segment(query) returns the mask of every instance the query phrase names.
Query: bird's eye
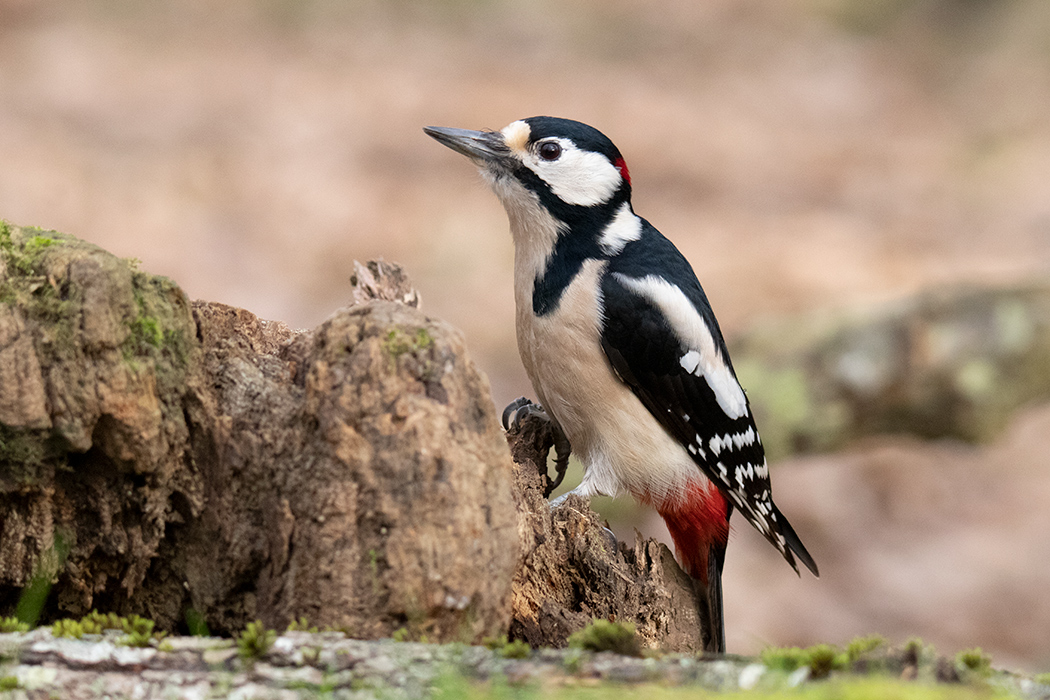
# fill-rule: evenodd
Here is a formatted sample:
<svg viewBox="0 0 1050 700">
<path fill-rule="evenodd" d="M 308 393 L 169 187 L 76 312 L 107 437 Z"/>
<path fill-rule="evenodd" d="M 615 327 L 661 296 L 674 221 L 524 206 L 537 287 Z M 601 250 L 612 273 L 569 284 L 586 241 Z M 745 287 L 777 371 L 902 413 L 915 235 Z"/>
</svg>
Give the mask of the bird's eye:
<svg viewBox="0 0 1050 700">
<path fill-rule="evenodd" d="M 553 141 L 549 141 L 541 144 L 538 151 L 541 158 L 548 161 L 554 161 L 562 154 L 562 148 L 560 144 Z"/>
</svg>

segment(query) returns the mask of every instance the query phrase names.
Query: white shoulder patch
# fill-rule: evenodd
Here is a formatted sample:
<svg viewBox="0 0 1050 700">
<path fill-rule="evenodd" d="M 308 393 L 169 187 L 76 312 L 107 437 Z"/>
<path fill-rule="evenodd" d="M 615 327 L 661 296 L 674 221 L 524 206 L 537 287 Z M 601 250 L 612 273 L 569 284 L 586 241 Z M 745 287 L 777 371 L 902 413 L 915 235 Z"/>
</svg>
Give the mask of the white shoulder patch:
<svg viewBox="0 0 1050 700">
<path fill-rule="evenodd" d="M 679 287 L 660 277 L 651 275 L 641 278 L 634 278 L 618 273 L 613 273 L 616 279 L 628 289 L 652 302 L 663 314 L 679 339 L 688 350 L 682 356 L 679 361 L 684 370 L 698 376 L 702 376 L 712 390 L 720 407 L 731 420 L 739 418 L 747 414 L 747 402 L 743 391 L 733 375 L 717 347 L 710 329 L 702 317 Z"/>
<path fill-rule="evenodd" d="M 612 219 L 605 227 L 598 242 L 605 253 L 609 255 L 614 255 L 622 251 L 629 242 L 638 240 L 642 234 L 642 223 L 640 218 L 632 212 L 629 203 L 625 202 L 620 207 Z"/>
</svg>

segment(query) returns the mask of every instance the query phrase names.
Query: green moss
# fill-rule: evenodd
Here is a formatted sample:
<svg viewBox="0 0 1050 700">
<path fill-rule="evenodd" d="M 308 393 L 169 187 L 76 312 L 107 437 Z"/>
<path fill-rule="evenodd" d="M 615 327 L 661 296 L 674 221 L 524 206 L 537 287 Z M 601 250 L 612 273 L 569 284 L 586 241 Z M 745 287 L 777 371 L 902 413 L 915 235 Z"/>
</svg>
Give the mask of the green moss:
<svg viewBox="0 0 1050 700">
<path fill-rule="evenodd" d="M 24 277 L 35 275 L 39 268 L 43 252 L 60 241 L 58 233 L 42 231 L 21 243 L 16 242 L 13 235 L 13 228 L 5 221 L 0 227 L 0 252 L 7 266 L 9 273 Z M 22 229 L 23 232 L 31 229 Z"/>
<path fill-rule="evenodd" d="M 797 647 L 769 647 L 761 651 L 760 658 L 763 664 L 769 668 L 775 670 L 790 672 L 808 664 L 808 657 L 804 649 Z"/>
<path fill-rule="evenodd" d="M 237 638 L 237 646 L 239 655 L 246 660 L 254 660 L 262 657 L 271 647 L 277 636 L 275 631 L 265 627 L 262 622 L 257 620 L 248 624 L 244 631 Z"/>
<path fill-rule="evenodd" d="M 89 614 L 84 617 L 81 621 L 83 625 L 90 625 L 96 628 L 100 632 L 106 629 L 124 630 L 127 620 L 118 616 L 114 613 L 102 614 L 96 610 L 92 610 Z"/>
<path fill-rule="evenodd" d="M 167 632 L 155 631 L 154 621 L 131 614 L 124 622 L 123 630 L 126 635 L 119 640 L 121 645 L 136 647 L 150 647 L 154 641 L 160 642 L 167 636 Z"/>
<path fill-rule="evenodd" d="M 833 671 L 847 669 L 850 659 L 848 652 L 844 652 L 831 645 L 825 644 L 819 644 L 805 649 L 796 647 L 781 648 L 773 647 L 765 649 L 761 654 L 761 659 L 764 664 L 771 669 L 790 672 L 803 667 L 808 667 L 813 678 L 825 678 Z"/>
<path fill-rule="evenodd" d="M 516 686 L 497 676 L 488 681 L 471 680 L 457 673 L 448 672 L 438 677 L 432 688 L 432 697 L 462 700 L 488 700 L 492 698 L 513 698 L 517 700 L 645 700 L 694 700 L 714 697 L 720 700 L 986 700 L 1009 697 L 983 688 L 960 685 L 929 685 L 886 678 L 866 679 L 841 679 L 803 685 L 797 688 L 738 691 L 707 691 L 688 686 L 632 685 L 605 682 L 592 685 L 559 685 Z"/>
<path fill-rule="evenodd" d="M 508 643 L 507 635 L 504 634 L 498 637 L 486 637 L 481 640 L 481 645 L 493 651 L 502 647 Z"/>
<path fill-rule="evenodd" d="M 959 652 L 955 658 L 956 668 L 961 672 L 965 674 L 969 673 L 981 677 L 988 677 L 992 673 L 991 662 L 991 657 L 983 652 L 981 648 L 977 647 L 972 649 Z"/>
<path fill-rule="evenodd" d="M 913 657 L 916 662 L 921 662 L 937 656 L 933 645 L 927 645 L 920 637 L 911 637 L 905 644 L 903 648 L 906 655 Z"/>
<path fill-rule="evenodd" d="M 48 597 L 53 582 L 59 571 L 63 570 L 69 552 L 75 542 L 75 535 L 59 525 L 55 530 L 51 546 L 39 553 L 34 563 L 32 576 L 28 584 L 21 592 L 15 611 L 17 619 L 27 624 L 31 627 L 35 625 L 40 616 Z"/>
<path fill-rule="evenodd" d="M 522 640 L 515 640 L 505 644 L 498 652 L 503 658 L 518 659 L 526 659 L 531 656 L 532 650 L 529 644 Z"/>
<path fill-rule="evenodd" d="M 29 472 L 36 472 L 33 468 L 44 464 L 49 454 L 47 443 L 49 436 L 47 431 L 41 430 L 16 430 L 0 423 L 0 464 L 5 462 L 17 465 L 22 469 Z"/>
<path fill-rule="evenodd" d="M 286 627 L 287 631 L 292 632 L 300 631 L 305 632 L 316 633 L 319 631 L 317 626 L 311 626 L 305 616 L 301 616 L 298 620 L 294 620 Z"/>
<path fill-rule="evenodd" d="M 425 328 L 419 328 L 412 335 L 400 329 L 391 329 L 384 340 L 383 345 L 386 352 L 395 359 L 409 352 L 414 353 L 428 349 L 433 346 L 434 342 L 433 338 Z"/>
<path fill-rule="evenodd" d="M 642 656 L 641 645 L 634 625 L 630 623 L 613 622 L 606 620 L 599 619 L 594 621 L 588 626 L 570 635 L 568 642 L 570 647 L 599 652 L 604 651 L 611 651 L 616 653 L 638 657 Z"/>
<path fill-rule="evenodd" d="M 854 638 L 846 645 L 846 654 L 850 663 L 854 663 L 867 654 L 886 644 L 885 638 L 876 634 Z"/>
<path fill-rule="evenodd" d="M 0 633 L 22 633 L 27 632 L 30 628 L 29 624 L 20 620 L 16 617 L 6 617 L 4 618 L 0 618 Z"/>
<path fill-rule="evenodd" d="M 522 640 L 508 641 L 507 635 L 502 635 L 498 637 L 487 637 L 482 640 L 482 645 L 491 650 L 496 652 L 501 656 L 505 658 L 512 658 L 521 659 L 528 658 L 531 654 L 532 649 L 528 643 Z"/>
<path fill-rule="evenodd" d="M 80 639 L 85 633 L 83 625 L 79 621 L 71 619 L 61 619 L 52 624 L 52 635 L 57 638 L 59 637 Z"/>
<path fill-rule="evenodd" d="M 54 637 L 80 638 L 86 634 L 101 634 L 107 630 L 118 630 L 126 633 L 117 643 L 122 645 L 141 647 L 151 646 L 154 641 L 160 641 L 166 636 L 166 632 L 155 632 L 155 625 L 154 621 L 135 615 L 124 617 L 111 613 L 103 614 L 95 610 L 79 620 L 63 619 L 56 621 L 52 626 L 52 633 Z"/>
<path fill-rule="evenodd" d="M 126 321 L 130 333 L 122 348 L 126 360 L 131 361 L 137 358 L 148 358 L 157 361 L 157 370 L 163 373 L 165 366 L 178 371 L 186 366 L 189 347 L 189 342 L 181 328 L 181 319 L 176 306 L 180 306 L 181 290 L 169 279 L 133 270 L 132 279 L 132 289 L 135 302 L 135 315 Z"/>
<path fill-rule="evenodd" d="M 210 630 L 202 614 L 192 607 L 187 607 L 184 613 L 184 619 L 188 628 L 190 635 L 200 637 L 206 637 L 210 636 Z"/>
<path fill-rule="evenodd" d="M 1044 673 L 1034 676 L 1033 680 L 1037 683 L 1044 685 L 1050 686 L 1050 672 Z"/>
<path fill-rule="evenodd" d="M 405 627 L 400 627 L 392 633 L 391 637 L 394 642 L 403 642 L 410 641 L 410 635 L 408 629 Z"/>
<path fill-rule="evenodd" d="M 18 678 L 15 676 L 4 676 L 0 678 L 0 691 L 8 691 L 20 688 L 20 684 Z"/>
</svg>

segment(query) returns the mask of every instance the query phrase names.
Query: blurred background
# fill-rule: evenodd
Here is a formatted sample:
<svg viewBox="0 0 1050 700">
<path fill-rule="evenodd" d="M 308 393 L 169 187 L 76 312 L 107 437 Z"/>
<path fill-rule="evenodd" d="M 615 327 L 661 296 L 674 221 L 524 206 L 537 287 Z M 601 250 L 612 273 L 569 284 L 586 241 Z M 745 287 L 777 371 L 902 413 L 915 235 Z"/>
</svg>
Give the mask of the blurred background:
<svg viewBox="0 0 1050 700">
<path fill-rule="evenodd" d="M 404 264 L 421 293 L 424 311 L 462 328 L 500 406 L 531 390 L 519 364 L 513 338 L 512 249 L 503 210 L 468 163 L 422 134 L 422 125 L 498 128 L 518 118 L 549 113 L 591 123 L 615 140 L 632 170 L 635 208 L 677 243 L 696 268 L 730 340 L 757 324 L 811 311 L 877 306 L 943 283 L 1001 284 L 1046 277 L 1050 270 L 1050 3 L 1042 0 L 582 0 L 8 0 L 0 0 L 0 218 L 75 234 L 178 281 L 191 297 L 229 303 L 300 328 L 316 325 L 348 299 L 351 261 L 381 257 Z M 838 453 L 779 460 L 772 468 L 777 500 L 819 562 L 823 578 L 797 577 L 743 521 L 735 522 L 725 580 L 729 649 L 746 654 L 769 644 L 843 643 L 855 635 L 880 632 L 896 642 L 918 635 L 945 653 L 980 645 L 1000 664 L 1050 671 L 1050 406 L 1033 405 L 1018 413 L 1005 432 L 984 446 L 892 436 L 865 439 Z M 631 539 L 632 529 L 667 538 L 659 521 L 620 502 L 596 499 L 620 536 Z"/>
</svg>

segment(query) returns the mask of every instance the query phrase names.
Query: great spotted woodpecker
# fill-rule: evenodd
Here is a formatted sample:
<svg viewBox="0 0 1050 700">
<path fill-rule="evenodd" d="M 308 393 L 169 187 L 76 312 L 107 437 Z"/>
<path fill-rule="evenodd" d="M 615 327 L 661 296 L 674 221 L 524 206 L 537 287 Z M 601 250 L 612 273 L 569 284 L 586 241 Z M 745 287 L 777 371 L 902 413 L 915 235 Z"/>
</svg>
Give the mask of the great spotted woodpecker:
<svg viewBox="0 0 1050 700">
<path fill-rule="evenodd" d="M 684 570 L 695 580 L 704 651 L 725 653 L 721 579 L 731 514 L 735 508 L 776 547 L 797 573 L 796 556 L 816 576 L 818 567 L 789 523 L 773 503 L 767 462 L 746 395 L 737 380 L 719 327 L 707 298 L 689 263 L 669 240 L 632 210 L 630 173 L 620 152 L 604 134 L 582 123 L 550 116 L 517 120 L 498 132 L 427 127 L 424 132 L 476 163 L 507 211 L 515 249 L 516 332 L 520 355 L 543 409 L 583 462 L 586 475 L 574 492 L 586 497 L 627 493 L 656 509 L 665 520 Z"/>
</svg>

